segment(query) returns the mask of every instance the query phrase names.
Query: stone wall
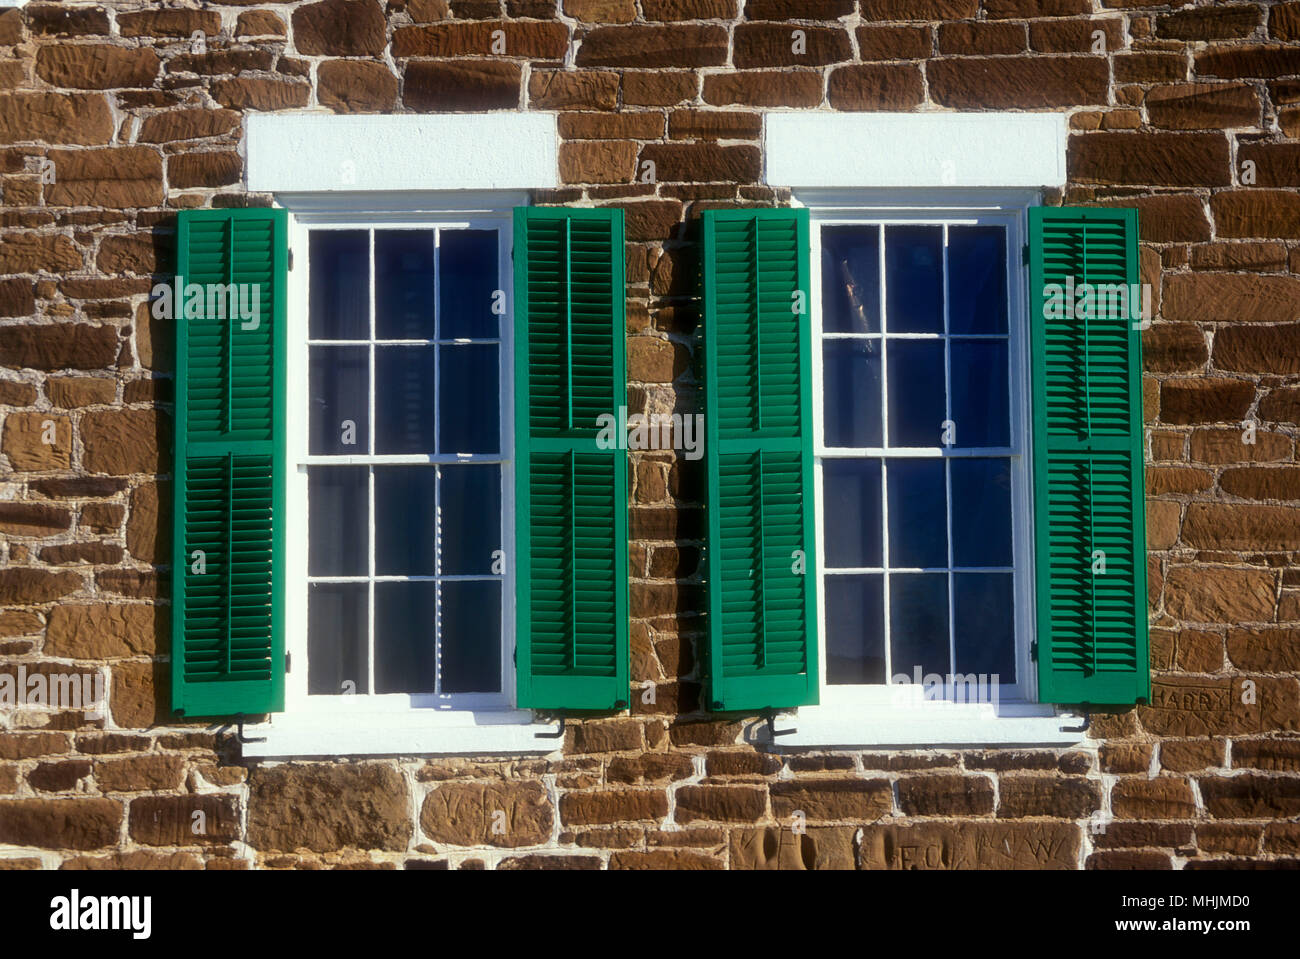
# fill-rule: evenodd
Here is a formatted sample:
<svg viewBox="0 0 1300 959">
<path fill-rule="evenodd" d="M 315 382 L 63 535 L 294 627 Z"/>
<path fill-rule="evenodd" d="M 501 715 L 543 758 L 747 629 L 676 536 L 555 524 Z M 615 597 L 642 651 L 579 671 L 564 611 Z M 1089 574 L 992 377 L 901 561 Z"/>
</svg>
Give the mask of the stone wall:
<svg viewBox="0 0 1300 959">
<path fill-rule="evenodd" d="M 1300 464 L 1300 2 L 1174 5 L 1133 0 L 349 0 L 153 4 L 37 1 L 0 15 L 0 640 L 7 667 L 106 675 L 109 716 L 9 712 L 0 717 L 0 867 L 722 868 L 1211 867 L 1300 863 Z M 629 394 L 637 410 L 698 410 L 696 232 L 702 209 L 787 202 L 787 193 L 761 184 L 761 110 L 788 107 L 825 110 L 1046 109 L 1069 115 L 1068 189 L 1048 201 L 1140 208 L 1143 276 L 1157 291 L 1157 320 L 1145 336 L 1153 704 L 1094 719 L 1085 749 L 760 751 L 741 742 L 752 721 L 719 721 L 700 711 L 702 466 L 664 453 L 632 454 L 632 674 L 635 687 L 656 684 L 652 706 L 634 691 L 632 714 L 570 722 L 562 748 L 546 758 L 407 759 L 244 765 L 230 734 L 172 721 L 167 705 L 173 329 L 149 317 L 147 291 L 171 269 L 176 209 L 268 204 L 242 190 L 241 128 L 248 114 L 269 110 L 417 112 L 529 108 L 559 112 L 563 186 L 536 201 L 622 206 L 627 212 Z M 656 183 L 635 182 L 642 160 L 655 161 Z M 791 53 L 791 30 L 805 31 L 806 53 Z M 793 810 L 807 813 L 807 833 L 790 831 Z M 504 34 L 506 54 L 490 54 L 494 30 Z M 1256 423 L 1255 443 L 1242 443 L 1242 421 Z"/>
</svg>

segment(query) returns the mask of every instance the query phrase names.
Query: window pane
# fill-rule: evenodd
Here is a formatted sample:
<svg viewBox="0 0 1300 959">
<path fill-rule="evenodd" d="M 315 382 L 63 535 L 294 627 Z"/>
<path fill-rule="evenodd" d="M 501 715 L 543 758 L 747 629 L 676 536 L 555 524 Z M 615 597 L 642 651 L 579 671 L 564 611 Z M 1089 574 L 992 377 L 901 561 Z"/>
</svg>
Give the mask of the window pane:
<svg viewBox="0 0 1300 959">
<path fill-rule="evenodd" d="M 369 372 L 367 347 L 312 346 L 310 350 L 309 390 L 310 394 L 309 433 L 309 448 L 311 454 L 364 454 L 368 452 Z"/>
<path fill-rule="evenodd" d="M 376 348 L 376 436 L 375 453 L 383 454 L 434 453 L 435 419 L 435 383 L 436 346 L 384 346 Z"/>
<path fill-rule="evenodd" d="M 889 564 L 891 568 L 947 568 L 947 508 L 944 459 L 892 459 L 887 465 L 889 529 Z"/>
<path fill-rule="evenodd" d="M 367 585 L 363 583 L 353 584 L 316 583 L 310 585 L 308 597 L 308 692 L 312 695 L 364 694 L 369 692 L 367 629 Z"/>
<path fill-rule="evenodd" d="M 829 340 L 824 343 L 824 396 L 825 445 L 836 447 L 878 447 L 882 445 L 880 340 Z"/>
<path fill-rule="evenodd" d="M 375 467 L 376 574 L 381 575 L 432 575 L 436 573 L 436 469 L 430 466 Z"/>
<path fill-rule="evenodd" d="M 1011 573 L 960 573 L 954 575 L 954 614 L 957 672 L 986 674 L 991 679 L 997 673 L 999 683 L 1015 683 L 1013 578 Z"/>
<path fill-rule="evenodd" d="M 463 338 L 494 338 L 499 334 L 498 316 L 492 312 L 493 296 L 499 285 L 498 254 L 498 234 L 492 230 L 445 230 L 440 233 L 440 337 L 444 339 Z"/>
<path fill-rule="evenodd" d="M 375 691 L 380 694 L 391 693 L 431 693 L 435 691 L 436 656 L 435 651 L 436 619 L 436 582 L 386 582 L 375 584 Z"/>
<path fill-rule="evenodd" d="M 885 230 L 886 260 L 887 330 L 895 333 L 916 332 L 943 333 L 942 278 L 942 228 L 935 226 L 887 226 Z"/>
<path fill-rule="evenodd" d="M 445 693 L 498 692 L 501 684 L 501 635 L 501 583 L 492 581 L 454 581 L 442 583 L 441 691 Z"/>
<path fill-rule="evenodd" d="M 1007 332 L 1006 245 L 1004 228 L 995 226 L 950 226 L 949 231 L 948 266 L 949 272 L 949 333 L 997 334 Z"/>
<path fill-rule="evenodd" d="M 376 331 L 378 339 L 431 339 L 435 338 L 434 321 L 434 234 L 427 230 L 383 230 L 375 232 L 375 253 L 376 287 L 375 291 Z"/>
<path fill-rule="evenodd" d="M 945 407 L 944 347 L 941 340 L 893 340 L 888 345 L 889 407 L 889 446 L 894 447 L 936 447 L 941 445 Z"/>
<path fill-rule="evenodd" d="M 450 575 L 488 575 L 492 573 L 493 552 L 501 549 L 501 508 L 500 467 L 496 465 L 461 465 L 440 467 L 440 498 L 442 533 L 442 573 Z"/>
<path fill-rule="evenodd" d="M 823 327 L 825 332 L 879 333 L 879 227 L 827 226 L 821 230 Z"/>
<path fill-rule="evenodd" d="M 500 415 L 498 346 L 490 344 L 442 346 L 440 358 L 441 372 L 439 443 L 438 451 L 442 453 L 495 453 L 499 451 Z"/>
<path fill-rule="evenodd" d="M 309 535 L 308 574 L 312 576 L 347 576 L 366 575 L 368 571 L 368 467 L 312 467 L 308 470 Z"/>
<path fill-rule="evenodd" d="M 369 339 L 369 236 L 366 230 L 312 230 L 309 237 L 310 288 L 309 293 L 309 334 L 312 339 Z"/>
<path fill-rule="evenodd" d="M 828 685 L 850 685 L 879 684 L 885 682 L 883 590 L 883 575 L 865 575 L 827 576 L 825 580 L 826 656 L 826 675 Z"/>
<path fill-rule="evenodd" d="M 950 671 L 948 584 L 947 574 L 893 574 L 890 579 L 890 625 L 892 649 L 891 668 L 894 676 L 906 675 L 909 682 L 915 682 L 915 670 L 919 666 L 922 677 L 932 673 L 946 676 Z"/>
<path fill-rule="evenodd" d="M 881 464 L 880 460 L 851 460 L 825 459 L 823 463 L 824 515 L 826 519 L 825 538 L 825 560 L 828 568 L 882 567 Z"/>
<path fill-rule="evenodd" d="M 955 567 L 991 567 L 1012 566 L 1010 464 L 1009 459 L 981 458 L 953 458 L 951 462 L 953 559 Z"/>
<path fill-rule="evenodd" d="M 1008 387 L 1008 357 L 1006 340 L 974 340 L 952 339 L 951 344 L 951 411 L 956 430 L 956 445 L 966 447 L 1007 447 L 1010 442 Z"/>
</svg>

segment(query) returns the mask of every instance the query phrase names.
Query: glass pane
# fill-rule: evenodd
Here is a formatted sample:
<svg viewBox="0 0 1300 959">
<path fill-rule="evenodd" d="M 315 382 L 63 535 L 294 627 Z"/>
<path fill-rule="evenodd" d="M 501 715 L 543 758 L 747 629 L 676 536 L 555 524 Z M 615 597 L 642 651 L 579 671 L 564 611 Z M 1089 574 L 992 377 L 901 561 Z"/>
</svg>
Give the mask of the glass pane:
<svg viewBox="0 0 1300 959">
<path fill-rule="evenodd" d="M 944 347 L 941 340 L 893 340 L 888 343 L 889 408 L 889 446 L 894 447 L 936 447 L 942 444 L 945 413 Z"/>
<path fill-rule="evenodd" d="M 368 467 L 310 467 L 308 472 L 309 535 L 308 554 L 308 574 L 312 576 L 345 576 L 368 575 Z"/>
<path fill-rule="evenodd" d="M 915 683 L 918 667 L 923 682 L 926 675 L 935 674 L 945 677 L 950 673 L 948 586 L 947 574 L 893 574 L 890 579 L 890 631 L 892 647 L 891 679 L 906 676 L 906 681 Z"/>
<path fill-rule="evenodd" d="M 369 238 L 366 230 L 312 230 L 309 236 L 309 259 L 310 279 L 309 302 L 309 334 L 311 339 L 369 339 Z"/>
<path fill-rule="evenodd" d="M 428 230 L 383 230 L 375 232 L 375 259 L 376 281 L 375 298 L 377 339 L 431 339 L 435 338 L 434 321 L 434 234 Z"/>
<path fill-rule="evenodd" d="M 435 382 L 436 346 L 384 346 L 376 348 L 376 436 L 375 453 L 382 454 L 434 453 L 435 420 Z"/>
<path fill-rule="evenodd" d="M 436 570 L 437 533 L 436 528 L 436 469 L 431 466 L 375 467 L 376 574 L 381 575 L 434 575 Z"/>
<path fill-rule="evenodd" d="M 886 226 L 885 231 L 886 255 L 886 327 L 890 333 L 943 333 L 942 278 L 942 228 L 937 226 Z"/>
<path fill-rule="evenodd" d="M 965 447 L 1005 447 L 1009 445 L 1008 356 L 1006 340 L 974 340 L 952 339 L 951 344 L 951 411 L 955 429 L 955 445 Z"/>
<path fill-rule="evenodd" d="M 947 508 L 944 459 L 922 459 L 893 459 L 888 462 L 889 563 L 891 568 L 947 568 Z"/>
<path fill-rule="evenodd" d="M 493 230 L 445 230 L 440 233 L 440 335 L 442 339 L 465 338 L 495 338 L 499 333 L 498 316 L 492 311 L 494 295 L 499 286 L 498 253 L 498 233 Z"/>
<path fill-rule="evenodd" d="M 441 380 L 439 398 L 439 453 L 498 453 L 500 448 L 499 372 L 498 347 L 494 344 L 441 346 Z"/>
<path fill-rule="evenodd" d="M 486 465 L 445 466 L 440 468 L 440 511 L 442 527 L 442 572 L 449 575 L 489 575 L 493 573 L 493 552 L 501 549 L 501 509 L 500 466 Z"/>
<path fill-rule="evenodd" d="M 501 583 L 493 581 L 454 581 L 442 583 L 441 646 L 441 692 L 446 693 L 499 692 L 501 684 Z"/>
<path fill-rule="evenodd" d="M 368 452 L 369 384 L 368 347 L 346 346 L 314 346 L 310 349 L 309 396 L 309 449 L 311 454 L 364 454 Z"/>
<path fill-rule="evenodd" d="M 827 683 L 831 685 L 881 684 L 886 682 L 884 642 L 883 575 L 825 576 L 826 658 Z"/>
<path fill-rule="evenodd" d="M 824 395 L 825 445 L 835 447 L 878 447 L 882 445 L 880 340 L 829 340 L 824 343 Z"/>
<path fill-rule="evenodd" d="M 967 573 L 954 575 L 954 616 L 957 672 L 984 674 L 992 684 L 1015 682 L 1013 576 L 1009 573 Z"/>
<path fill-rule="evenodd" d="M 822 266 L 823 328 L 825 332 L 879 333 L 879 226 L 826 226 L 821 231 Z"/>
<path fill-rule="evenodd" d="M 849 460 L 827 459 L 823 463 L 824 514 L 825 520 L 825 560 L 828 568 L 882 567 L 882 530 L 881 463 L 877 460 Z"/>
<path fill-rule="evenodd" d="M 308 597 L 308 693 L 312 695 L 363 694 L 369 692 L 367 640 L 367 585 L 363 583 L 353 584 L 317 583 L 310 585 Z"/>
<path fill-rule="evenodd" d="M 1007 332 L 1006 243 L 1004 228 L 994 226 L 950 226 L 948 235 L 949 305 L 949 333 L 954 334 L 998 334 Z"/>
<path fill-rule="evenodd" d="M 1012 565 L 1011 491 L 1010 460 L 998 458 L 951 458 L 953 559 L 955 567 L 995 567 Z"/>
<path fill-rule="evenodd" d="M 436 619 L 436 582 L 386 582 L 375 584 L 375 689 L 377 693 L 431 693 L 435 691 L 436 656 L 435 649 Z"/>
</svg>

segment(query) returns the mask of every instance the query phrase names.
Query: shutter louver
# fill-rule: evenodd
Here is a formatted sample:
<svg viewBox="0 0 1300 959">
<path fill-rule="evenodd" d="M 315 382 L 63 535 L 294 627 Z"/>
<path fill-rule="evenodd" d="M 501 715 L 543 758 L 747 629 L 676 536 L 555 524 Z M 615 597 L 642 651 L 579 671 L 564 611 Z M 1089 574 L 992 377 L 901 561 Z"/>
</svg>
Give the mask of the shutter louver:
<svg viewBox="0 0 1300 959">
<path fill-rule="evenodd" d="M 708 211 L 702 217 L 706 356 L 706 452 L 708 468 L 708 548 L 706 554 L 711 671 L 710 708 L 716 711 L 759 710 L 807 705 L 817 702 L 818 675 L 816 634 L 810 354 L 811 334 L 808 313 L 808 215 L 805 209 Z"/>
<path fill-rule="evenodd" d="M 626 401 L 623 211 L 520 207 L 515 211 L 516 477 L 518 571 L 516 669 L 519 706 L 543 709 L 617 709 L 628 705 L 627 470 L 625 449 L 598 446 L 602 414 L 617 418 Z"/>
<path fill-rule="evenodd" d="M 178 270 L 173 307 L 177 331 L 177 403 L 175 456 L 175 528 L 173 548 L 173 709 L 187 716 L 260 714 L 284 709 L 284 650 L 281 566 L 285 496 L 284 451 L 285 276 L 287 253 L 287 213 L 279 209 L 183 211 L 178 214 Z M 188 305 L 188 291 L 202 294 L 202 305 Z M 238 304 L 258 307 L 250 319 L 242 316 Z"/>
<path fill-rule="evenodd" d="M 1063 704 L 1128 704 L 1149 699 L 1143 438 L 1139 304 L 1138 233 L 1135 209 L 1030 208 L 1030 294 L 1034 388 L 1034 464 L 1039 700 Z"/>
</svg>

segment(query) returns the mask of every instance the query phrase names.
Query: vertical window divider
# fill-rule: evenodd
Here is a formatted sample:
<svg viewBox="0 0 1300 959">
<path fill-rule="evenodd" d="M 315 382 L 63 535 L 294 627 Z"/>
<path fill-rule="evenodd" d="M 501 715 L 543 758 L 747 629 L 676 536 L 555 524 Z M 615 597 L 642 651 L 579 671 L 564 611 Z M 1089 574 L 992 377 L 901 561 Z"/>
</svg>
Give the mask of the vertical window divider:
<svg viewBox="0 0 1300 959">
<path fill-rule="evenodd" d="M 367 691 L 370 696 L 378 694 L 375 668 L 376 570 L 375 473 L 373 463 L 367 466 L 367 666 L 368 675 Z M 373 457 L 376 449 L 375 374 L 376 363 L 375 342 L 377 336 L 375 310 L 376 285 L 375 230 L 367 229 L 369 270 L 368 319 L 368 342 L 367 347 L 369 383 L 367 401 L 367 453 Z"/>
<path fill-rule="evenodd" d="M 434 510 L 435 534 L 434 567 L 435 580 L 434 589 L 435 607 L 433 643 L 434 647 L 434 695 L 442 694 L 442 565 L 441 464 L 433 466 L 435 499 Z M 441 326 L 440 305 L 441 273 L 441 229 L 435 228 L 432 234 L 434 274 L 433 309 L 434 327 L 433 331 L 435 364 L 434 405 L 435 424 L 434 437 L 434 450 L 441 454 L 440 437 L 440 414 L 438 399 L 443 373 L 441 366 Z"/>
<path fill-rule="evenodd" d="M 888 457 L 882 455 L 880 462 L 881 485 L 882 583 L 883 637 L 886 684 L 890 683 L 893 676 L 892 651 L 890 553 L 889 518 Z M 886 451 L 889 446 L 889 391 L 887 353 L 887 277 L 884 222 L 876 225 L 878 236 L 879 301 L 878 306 L 881 352 L 881 448 Z"/>
<path fill-rule="evenodd" d="M 952 479 L 951 475 L 952 457 L 944 455 L 945 490 L 945 524 L 947 556 L 949 674 L 956 674 L 955 627 L 955 576 L 953 571 L 954 557 L 952 522 Z M 951 348 L 949 258 L 949 224 L 945 222 L 942 227 L 942 262 L 941 293 L 943 300 L 945 419 L 955 427 L 952 406 L 951 377 Z M 953 692 L 955 700 L 955 681 Z"/>
</svg>

